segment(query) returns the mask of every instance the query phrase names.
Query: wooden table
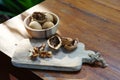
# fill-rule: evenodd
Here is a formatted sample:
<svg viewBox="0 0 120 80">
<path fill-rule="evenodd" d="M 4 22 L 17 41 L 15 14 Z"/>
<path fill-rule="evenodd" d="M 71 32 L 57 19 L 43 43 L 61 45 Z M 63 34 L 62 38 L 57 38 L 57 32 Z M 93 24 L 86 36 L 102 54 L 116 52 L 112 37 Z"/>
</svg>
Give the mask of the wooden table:
<svg viewBox="0 0 120 80">
<path fill-rule="evenodd" d="M 120 78 L 120 1 L 118 0 L 47 0 L 31 8 L 17 16 L 7 21 L 2 24 L 0 24 L 0 29 L 1 35 L 0 33 L 0 38 L 4 40 L 3 42 L 7 41 L 6 42 L 6 44 L 10 44 L 9 45 L 8 47 L 5 44 L 3 47 L 0 47 L 0 50 L 10 57 L 11 57 L 14 52 L 14 44 L 22 39 L 29 37 L 24 27 L 23 22 L 24 18 L 29 14 L 30 14 L 35 11 L 45 11 L 52 12 L 56 14 L 60 17 L 60 23 L 59 28 L 58 30 L 61 35 L 66 36 L 73 38 L 77 38 L 86 45 L 86 49 L 88 49 L 101 52 L 103 54 L 102 55 L 109 65 L 109 66 L 105 68 L 101 68 L 98 66 L 92 66 L 85 64 L 83 65 L 81 70 L 76 72 L 63 72 L 55 71 L 39 70 L 35 70 L 27 69 L 30 71 L 46 80 L 64 80 L 68 79 L 75 80 L 98 80 L 96 79 L 103 80 L 119 80 Z M 12 50 L 8 49 L 9 46 L 13 49 Z M 2 43 L 2 40 L 0 40 L 0 43 Z"/>
</svg>

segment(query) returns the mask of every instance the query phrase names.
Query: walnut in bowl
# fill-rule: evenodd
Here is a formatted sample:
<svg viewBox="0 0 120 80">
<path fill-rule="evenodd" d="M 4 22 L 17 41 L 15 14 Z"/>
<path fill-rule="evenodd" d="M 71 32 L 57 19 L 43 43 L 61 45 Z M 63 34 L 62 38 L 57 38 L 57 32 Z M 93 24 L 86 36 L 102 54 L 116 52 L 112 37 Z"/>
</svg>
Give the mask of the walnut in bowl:
<svg viewBox="0 0 120 80">
<path fill-rule="evenodd" d="M 26 29 L 33 39 L 34 38 L 47 38 L 56 33 L 57 29 L 58 29 L 59 19 L 59 18 L 56 14 L 48 12 L 33 12 L 32 14 L 26 17 L 24 21 L 24 25 Z"/>
</svg>

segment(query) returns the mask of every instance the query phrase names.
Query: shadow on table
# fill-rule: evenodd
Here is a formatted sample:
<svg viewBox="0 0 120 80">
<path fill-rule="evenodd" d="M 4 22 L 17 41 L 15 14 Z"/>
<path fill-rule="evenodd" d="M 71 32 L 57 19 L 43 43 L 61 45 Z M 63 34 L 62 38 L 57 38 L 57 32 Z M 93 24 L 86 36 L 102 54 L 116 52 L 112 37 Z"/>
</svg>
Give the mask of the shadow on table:
<svg viewBox="0 0 120 80">
<path fill-rule="evenodd" d="M 39 77 L 30 71 L 31 70 L 20 68 L 14 67 L 11 63 L 11 59 L 6 55 L 0 51 L 0 65 L 1 63 L 0 70 L 0 78 L 3 80 L 10 80 L 9 75 L 10 74 L 11 74 L 17 78 L 19 80 L 43 80 L 43 79 Z"/>
</svg>

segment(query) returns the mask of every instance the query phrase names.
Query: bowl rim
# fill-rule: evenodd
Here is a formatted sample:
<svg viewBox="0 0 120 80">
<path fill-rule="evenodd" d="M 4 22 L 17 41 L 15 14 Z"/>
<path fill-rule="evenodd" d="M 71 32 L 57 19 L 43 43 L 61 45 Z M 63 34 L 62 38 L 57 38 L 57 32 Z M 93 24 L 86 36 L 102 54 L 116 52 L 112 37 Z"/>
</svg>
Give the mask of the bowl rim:
<svg viewBox="0 0 120 80">
<path fill-rule="evenodd" d="M 55 27 L 59 24 L 59 18 L 55 13 L 49 12 L 41 12 L 44 13 L 49 13 L 55 16 L 57 20 L 56 24 L 50 28 L 46 29 L 39 30 L 37 29 L 33 29 L 29 27 L 26 23 L 27 19 L 33 14 L 28 15 L 24 20 L 24 22 L 23 22 L 25 27 L 30 30 L 33 31 L 45 31 L 50 30 Z"/>
</svg>

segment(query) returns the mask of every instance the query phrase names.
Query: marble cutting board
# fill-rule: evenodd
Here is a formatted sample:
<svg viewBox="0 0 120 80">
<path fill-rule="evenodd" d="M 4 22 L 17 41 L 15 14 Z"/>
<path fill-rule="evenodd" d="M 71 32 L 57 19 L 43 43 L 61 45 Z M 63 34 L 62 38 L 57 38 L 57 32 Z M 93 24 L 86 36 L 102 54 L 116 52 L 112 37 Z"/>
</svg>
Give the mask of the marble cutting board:
<svg viewBox="0 0 120 80">
<path fill-rule="evenodd" d="M 75 50 L 70 52 L 65 50 L 62 48 L 60 48 L 60 49 L 56 51 L 52 51 L 53 53 L 53 57 L 51 58 L 37 58 L 37 60 L 36 61 L 32 61 L 30 58 L 31 53 L 29 52 L 31 51 L 28 51 L 33 49 L 33 46 L 39 46 L 43 43 L 47 43 L 46 42 L 45 40 L 33 39 L 24 39 L 22 40 L 18 43 L 16 48 L 15 51 L 15 52 L 12 58 L 12 63 L 14 66 L 26 68 L 38 69 L 49 70 L 65 71 L 76 71 L 80 70 L 83 63 L 89 63 L 89 62 L 91 58 L 87 55 L 90 54 L 95 54 L 95 52 L 90 50 L 85 50 L 85 45 L 83 43 L 79 42 L 78 46 Z M 50 49 L 47 45 L 46 50 L 50 50 Z"/>
</svg>

